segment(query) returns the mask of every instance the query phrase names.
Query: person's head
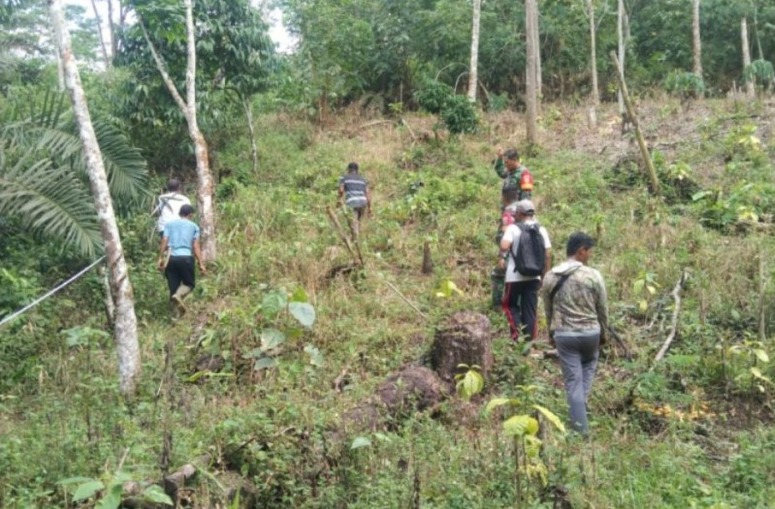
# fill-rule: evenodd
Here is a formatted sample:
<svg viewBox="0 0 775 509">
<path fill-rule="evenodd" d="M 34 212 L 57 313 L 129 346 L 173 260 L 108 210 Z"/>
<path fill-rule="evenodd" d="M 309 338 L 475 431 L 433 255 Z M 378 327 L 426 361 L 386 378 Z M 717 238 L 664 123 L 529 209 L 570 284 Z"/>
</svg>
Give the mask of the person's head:
<svg viewBox="0 0 775 509">
<path fill-rule="evenodd" d="M 505 151 L 503 155 L 504 159 L 504 164 L 508 170 L 512 171 L 516 169 L 520 166 L 520 157 L 518 151 L 514 148 L 510 148 Z"/>
<path fill-rule="evenodd" d="M 359 165 L 356 162 L 352 162 L 348 164 L 347 169 L 348 173 L 358 173 L 359 169 Z"/>
<path fill-rule="evenodd" d="M 516 205 L 515 215 L 515 219 L 519 222 L 534 217 L 535 213 L 535 207 L 532 201 L 528 200 L 520 200 Z"/>
<path fill-rule="evenodd" d="M 566 248 L 566 253 L 569 258 L 573 258 L 580 262 L 586 264 L 591 254 L 591 250 L 595 245 L 595 240 L 587 234 L 583 232 L 575 232 L 569 237 Z"/>
<path fill-rule="evenodd" d="M 186 204 L 181 207 L 180 210 L 179 214 L 181 218 L 190 219 L 192 218 L 195 212 L 195 209 L 190 205 Z"/>
<path fill-rule="evenodd" d="M 170 178 L 172 179 L 169 179 L 166 186 L 166 190 L 169 192 L 179 192 L 181 189 L 181 181 L 175 178 Z"/>
<path fill-rule="evenodd" d="M 518 200 L 520 189 L 514 186 L 507 186 L 502 189 L 502 202 L 504 206 L 508 206 Z"/>
</svg>

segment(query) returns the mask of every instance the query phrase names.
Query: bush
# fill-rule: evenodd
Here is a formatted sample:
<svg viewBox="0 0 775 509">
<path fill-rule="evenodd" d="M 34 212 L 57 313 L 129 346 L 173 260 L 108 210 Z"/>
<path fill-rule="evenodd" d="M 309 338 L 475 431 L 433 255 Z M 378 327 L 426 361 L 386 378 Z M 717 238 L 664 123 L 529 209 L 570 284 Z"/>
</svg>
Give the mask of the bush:
<svg viewBox="0 0 775 509">
<path fill-rule="evenodd" d="M 439 115 L 444 125 L 452 134 L 471 133 L 475 132 L 478 124 L 478 119 L 475 107 L 465 96 L 456 95 L 452 87 L 434 80 L 426 80 L 415 93 L 415 98 L 420 107 L 430 113 Z"/>
<path fill-rule="evenodd" d="M 665 89 L 671 94 L 678 97 L 683 101 L 693 98 L 701 97 L 705 91 L 705 85 L 702 77 L 690 72 L 676 71 L 668 76 L 665 81 Z"/>
</svg>

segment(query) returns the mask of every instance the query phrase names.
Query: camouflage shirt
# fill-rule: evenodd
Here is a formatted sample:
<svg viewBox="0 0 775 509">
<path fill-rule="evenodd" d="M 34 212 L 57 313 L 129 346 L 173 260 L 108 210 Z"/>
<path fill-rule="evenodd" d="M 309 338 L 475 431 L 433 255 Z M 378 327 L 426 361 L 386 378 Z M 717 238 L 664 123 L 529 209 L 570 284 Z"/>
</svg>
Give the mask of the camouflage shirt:
<svg viewBox="0 0 775 509">
<path fill-rule="evenodd" d="M 516 170 L 510 172 L 505 166 L 503 159 L 496 159 L 494 166 L 494 170 L 499 177 L 503 179 L 503 188 L 510 187 L 516 187 L 520 189 L 518 200 L 532 199 L 532 182 L 528 185 L 522 182 L 522 175 L 524 171 L 528 171 L 524 165 L 520 165 Z"/>
<path fill-rule="evenodd" d="M 600 330 L 601 336 L 605 335 L 608 323 L 607 296 L 604 280 L 598 271 L 574 260 L 569 260 L 554 268 L 546 274 L 542 288 L 547 322 L 550 331 L 575 332 Z M 563 275 L 569 275 L 568 279 L 552 299 L 550 294 Z"/>
</svg>

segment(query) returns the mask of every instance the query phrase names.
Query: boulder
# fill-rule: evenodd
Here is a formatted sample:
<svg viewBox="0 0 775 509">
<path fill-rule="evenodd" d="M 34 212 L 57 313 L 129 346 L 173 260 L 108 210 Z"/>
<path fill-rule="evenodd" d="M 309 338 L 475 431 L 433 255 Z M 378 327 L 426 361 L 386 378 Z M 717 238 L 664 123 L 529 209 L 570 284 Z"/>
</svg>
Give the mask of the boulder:
<svg viewBox="0 0 775 509">
<path fill-rule="evenodd" d="M 482 367 L 482 374 L 486 379 L 493 365 L 491 325 L 489 319 L 482 314 L 470 312 L 458 312 L 450 317 L 447 321 L 438 327 L 431 350 L 431 365 L 441 379 L 449 389 L 454 389 L 455 383 L 455 375 L 461 371 L 457 368 L 460 364 L 475 365 Z"/>
<path fill-rule="evenodd" d="M 408 366 L 388 377 L 377 389 L 377 396 L 389 415 L 393 417 L 399 417 L 415 411 L 433 410 L 443 400 L 448 392 L 435 372 L 423 366 Z"/>
</svg>

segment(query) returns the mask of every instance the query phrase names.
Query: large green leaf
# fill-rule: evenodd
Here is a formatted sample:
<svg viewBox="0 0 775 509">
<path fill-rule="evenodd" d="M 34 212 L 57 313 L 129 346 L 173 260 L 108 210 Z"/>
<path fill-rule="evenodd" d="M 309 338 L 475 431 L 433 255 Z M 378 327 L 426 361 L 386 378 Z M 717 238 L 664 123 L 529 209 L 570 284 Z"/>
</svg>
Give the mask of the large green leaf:
<svg viewBox="0 0 775 509">
<path fill-rule="evenodd" d="M 101 481 L 92 479 L 79 485 L 73 495 L 73 501 L 75 502 L 87 499 L 95 495 L 100 490 L 104 489 L 104 485 Z"/>
<path fill-rule="evenodd" d="M 555 414 L 546 408 L 538 404 L 532 406 L 537 410 L 556 428 L 563 433 L 567 433 L 565 427 L 560 418 Z"/>
<path fill-rule="evenodd" d="M 492 411 L 494 409 L 501 406 L 507 405 L 511 405 L 515 406 L 518 404 L 518 400 L 514 399 L 499 397 L 501 398 L 495 398 L 490 401 L 486 406 L 484 411 L 485 415 L 489 415 Z"/>
<path fill-rule="evenodd" d="M 510 418 L 504 422 L 503 427 L 507 434 L 515 438 L 521 437 L 525 435 L 534 435 L 538 432 L 539 424 L 536 419 L 528 415 L 518 415 Z"/>
<path fill-rule="evenodd" d="M 311 304 L 303 302 L 291 302 L 289 305 L 289 310 L 292 316 L 303 326 L 310 329 L 313 325 L 316 319 L 315 309 Z"/>
</svg>

